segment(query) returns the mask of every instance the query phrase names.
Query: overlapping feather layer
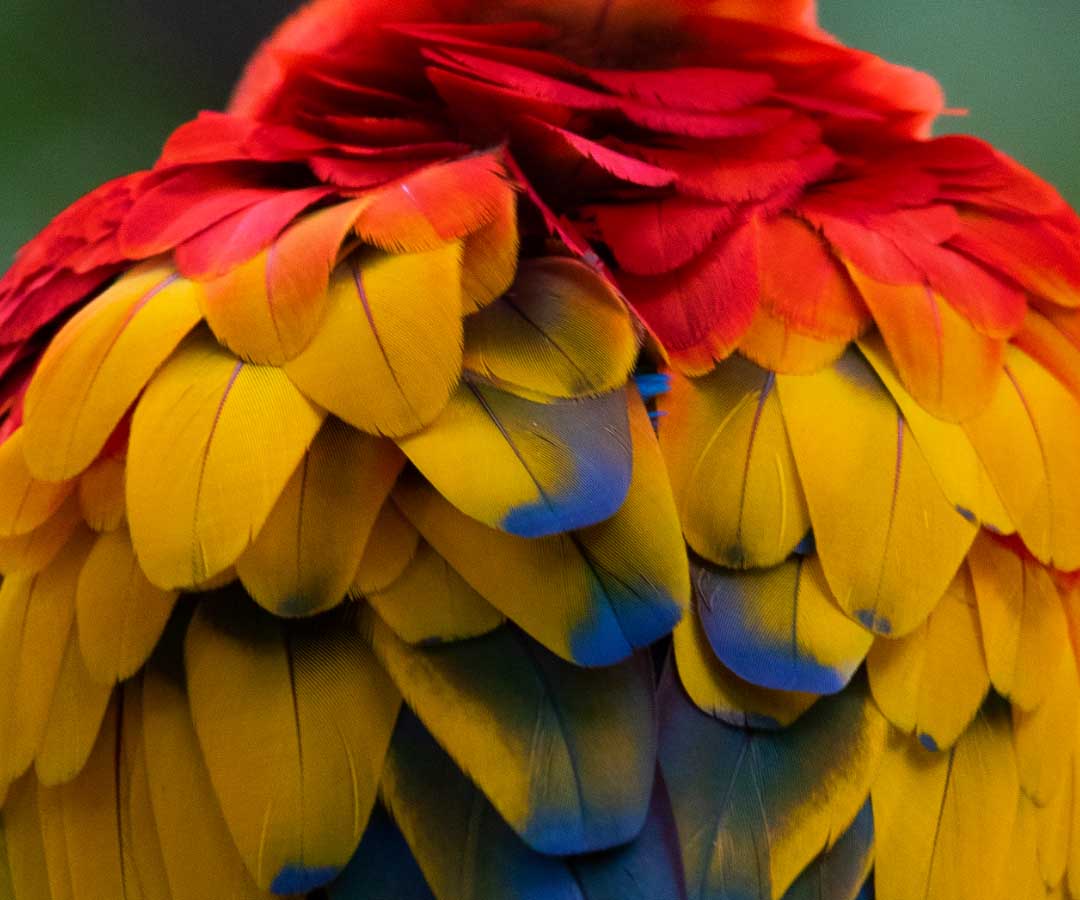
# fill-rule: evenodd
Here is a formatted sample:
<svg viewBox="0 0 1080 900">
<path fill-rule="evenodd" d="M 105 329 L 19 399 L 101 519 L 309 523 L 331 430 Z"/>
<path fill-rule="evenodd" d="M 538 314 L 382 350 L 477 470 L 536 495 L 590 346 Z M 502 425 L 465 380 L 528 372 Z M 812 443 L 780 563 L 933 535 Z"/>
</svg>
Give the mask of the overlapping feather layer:
<svg viewBox="0 0 1080 900">
<path fill-rule="evenodd" d="M 1048 185 L 972 138 L 926 139 L 941 97 L 932 80 L 838 45 L 814 26 L 807 2 L 464 2 L 320 0 L 284 27 L 252 65 L 230 110 L 181 127 L 153 171 L 111 183 L 57 219 L 0 284 L 0 785 L 3 789 L 0 897 L 153 900 L 303 896 L 343 900 L 627 900 L 1000 898 L 1080 897 L 1080 582 L 1080 222 Z"/>
</svg>

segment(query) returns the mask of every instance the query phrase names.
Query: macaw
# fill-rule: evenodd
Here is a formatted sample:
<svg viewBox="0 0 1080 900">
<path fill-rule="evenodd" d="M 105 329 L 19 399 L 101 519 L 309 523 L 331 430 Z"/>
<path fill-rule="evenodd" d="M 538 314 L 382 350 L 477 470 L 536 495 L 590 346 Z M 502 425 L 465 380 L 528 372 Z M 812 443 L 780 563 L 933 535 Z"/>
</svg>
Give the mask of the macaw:
<svg viewBox="0 0 1080 900">
<path fill-rule="evenodd" d="M 943 95 L 932 78 L 842 45 L 818 26 L 810 0 L 313 0 L 256 52 L 226 112 L 207 112 L 173 132 L 154 168 L 108 182 L 61 214 L 21 251 L 0 285 L 0 897 L 16 900 L 432 900 L 939 900 L 1080 897 L 1080 681 L 1080 220 L 1050 185 L 975 137 L 930 137 Z"/>
</svg>

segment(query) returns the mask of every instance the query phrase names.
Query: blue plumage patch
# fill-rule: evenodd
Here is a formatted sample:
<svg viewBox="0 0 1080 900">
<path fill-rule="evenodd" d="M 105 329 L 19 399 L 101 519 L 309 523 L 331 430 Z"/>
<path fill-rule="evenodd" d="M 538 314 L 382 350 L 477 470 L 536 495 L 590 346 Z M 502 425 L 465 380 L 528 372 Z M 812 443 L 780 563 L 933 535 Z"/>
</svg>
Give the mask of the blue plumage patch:
<svg viewBox="0 0 1080 900">
<path fill-rule="evenodd" d="M 671 384 L 671 379 L 669 375 L 661 373 L 649 373 L 632 376 L 635 384 L 643 400 L 648 401 L 669 392 Z"/>
<path fill-rule="evenodd" d="M 308 867 L 300 865 L 290 864 L 282 868 L 272 882 L 270 888 L 271 892 L 281 895 L 301 894 L 320 887 L 334 879 L 340 871 L 340 867 L 334 866 Z"/>
<path fill-rule="evenodd" d="M 860 623 L 866 628 L 878 634 L 887 635 L 891 633 L 892 629 L 891 623 L 889 619 L 876 613 L 876 611 L 867 609 L 857 611 L 856 617 Z"/>
</svg>

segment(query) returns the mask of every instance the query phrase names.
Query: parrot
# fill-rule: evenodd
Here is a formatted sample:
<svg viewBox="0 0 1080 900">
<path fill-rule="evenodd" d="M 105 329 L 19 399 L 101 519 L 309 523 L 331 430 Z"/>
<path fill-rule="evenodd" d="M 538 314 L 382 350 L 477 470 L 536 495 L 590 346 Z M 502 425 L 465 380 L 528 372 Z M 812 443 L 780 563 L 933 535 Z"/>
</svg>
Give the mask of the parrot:
<svg viewBox="0 0 1080 900">
<path fill-rule="evenodd" d="M 1080 218 L 1049 183 L 975 136 L 932 136 L 945 99 L 934 78 L 842 44 L 820 26 L 811 0 L 313 0 L 297 10 L 253 55 L 225 111 L 205 111 L 170 134 L 154 167 L 109 181 L 67 209 L 19 251 L 0 284 L 0 895 L 18 900 L 1037 900 L 1080 897 Z"/>
</svg>

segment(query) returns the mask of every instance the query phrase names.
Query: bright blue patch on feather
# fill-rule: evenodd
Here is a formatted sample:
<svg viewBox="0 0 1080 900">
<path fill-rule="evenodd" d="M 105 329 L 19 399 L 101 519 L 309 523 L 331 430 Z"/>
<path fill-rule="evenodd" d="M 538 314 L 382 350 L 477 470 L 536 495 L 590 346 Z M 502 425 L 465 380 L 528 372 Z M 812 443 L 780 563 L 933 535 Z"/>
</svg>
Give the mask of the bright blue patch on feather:
<svg viewBox="0 0 1080 900">
<path fill-rule="evenodd" d="M 933 737 L 925 733 L 923 733 L 918 736 L 919 743 L 927 750 L 936 753 L 940 749 Z"/>
<path fill-rule="evenodd" d="M 813 531 L 811 529 L 794 549 L 793 554 L 801 556 L 810 556 L 816 552 L 816 542 Z"/>
<path fill-rule="evenodd" d="M 537 502 L 511 509 L 502 520 L 502 528 L 509 533 L 528 538 L 545 537 L 586 527 L 608 518 L 620 509 L 625 500 L 629 486 L 630 474 L 629 459 L 616 458 L 609 460 L 596 460 L 600 465 L 591 466 L 588 472 L 579 474 L 559 493 L 548 493 Z"/>
<path fill-rule="evenodd" d="M 719 647 L 714 642 L 713 647 L 721 661 L 741 678 L 754 684 L 775 689 L 820 694 L 832 694 L 844 689 L 851 676 L 824 665 L 809 657 L 792 655 L 791 643 L 767 643 L 763 636 L 757 634 L 760 643 L 752 643 L 741 640 L 724 640 Z M 748 638 L 749 634 L 730 634 L 729 637 Z"/>
<path fill-rule="evenodd" d="M 643 400 L 647 401 L 670 392 L 671 379 L 669 375 L 661 373 L 635 375 L 633 379 Z"/>
<path fill-rule="evenodd" d="M 274 879 L 270 887 L 272 893 L 283 895 L 294 894 L 301 894 L 320 887 L 334 879 L 341 869 L 337 866 L 307 867 L 289 864 L 282 868 Z"/>
<path fill-rule="evenodd" d="M 887 635 L 891 633 L 891 621 L 886 617 L 878 615 L 875 610 L 864 609 L 857 612 L 856 617 L 861 624 L 869 630 L 873 631 L 878 634 Z"/>
</svg>

